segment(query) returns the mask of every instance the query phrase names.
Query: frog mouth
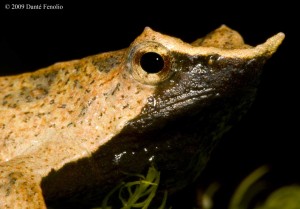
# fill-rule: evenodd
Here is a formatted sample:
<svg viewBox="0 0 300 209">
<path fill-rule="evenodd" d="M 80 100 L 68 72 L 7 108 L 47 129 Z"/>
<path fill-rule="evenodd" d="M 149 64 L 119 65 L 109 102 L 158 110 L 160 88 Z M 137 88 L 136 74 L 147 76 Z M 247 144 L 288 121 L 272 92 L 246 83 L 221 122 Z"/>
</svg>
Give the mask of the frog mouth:
<svg viewBox="0 0 300 209">
<path fill-rule="evenodd" d="M 208 88 L 204 91 L 205 90 L 198 91 L 194 90 L 189 92 L 189 93 L 174 97 L 167 102 L 165 101 L 160 103 L 153 97 L 147 100 L 149 101 L 145 108 L 142 111 L 142 117 L 151 117 L 161 117 L 161 116 L 166 118 L 170 116 L 171 115 L 175 115 L 180 113 L 181 112 L 186 112 L 190 109 L 196 109 L 200 107 L 201 106 L 200 102 L 204 100 L 214 96 L 218 98 L 219 94 L 214 94 L 214 89 L 212 88 Z"/>
</svg>

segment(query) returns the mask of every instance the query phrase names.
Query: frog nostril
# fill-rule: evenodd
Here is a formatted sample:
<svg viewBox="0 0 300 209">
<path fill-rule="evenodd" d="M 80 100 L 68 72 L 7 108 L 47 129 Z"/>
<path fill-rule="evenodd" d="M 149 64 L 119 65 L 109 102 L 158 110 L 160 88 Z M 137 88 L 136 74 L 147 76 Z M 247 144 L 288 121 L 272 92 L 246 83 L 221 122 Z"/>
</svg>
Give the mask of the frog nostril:
<svg viewBox="0 0 300 209">
<path fill-rule="evenodd" d="M 161 71 L 164 67 L 164 61 L 163 57 L 159 54 L 154 52 L 148 52 L 144 54 L 143 54 L 140 60 L 140 64 L 143 70 L 147 72 L 148 73 L 157 73 Z"/>
</svg>

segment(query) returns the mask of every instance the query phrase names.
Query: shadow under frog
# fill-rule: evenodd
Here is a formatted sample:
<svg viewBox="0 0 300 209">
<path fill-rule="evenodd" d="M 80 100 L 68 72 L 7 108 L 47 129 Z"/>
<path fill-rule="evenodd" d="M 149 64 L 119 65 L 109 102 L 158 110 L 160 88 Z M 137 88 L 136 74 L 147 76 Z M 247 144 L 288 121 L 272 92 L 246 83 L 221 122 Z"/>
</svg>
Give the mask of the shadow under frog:
<svg viewBox="0 0 300 209">
<path fill-rule="evenodd" d="M 267 40 L 264 44 L 253 47 L 246 45 L 238 33 L 225 26 L 222 26 L 205 37 L 190 44 L 185 43 L 180 40 L 155 32 L 148 28 L 133 42 L 129 48 L 110 54 L 100 61 L 91 57 L 94 68 L 104 73 L 121 74 L 123 79 L 133 79 L 141 85 L 151 89 L 136 104 L 143 103 L 140 108 L 134 116 L 123 122 L 123 126 L 104 143 L 78 158 L 66 161 L 59 169 L 51 168 L 41 179 L 41 185 L 43 196 L 48 203 L 56 202 L 88 204 L 108 193 L 128 173 L 145 173 L 150 165 L 155 165 L 161 173 L 161 189 L 172 193 L 192 182 L 201 172 L 204 168 L 214 147 L 224 132 L 237 122 L 250 106 L 254 99 L 262 67 L 265 62 L 277 49 L 284 37 L 282 32 Z M 102 95 L 104 100 L 109 100 L 115 94 L 133 94 L 129 85 L 112 82 L 111 91 Z M 106 123 L 110 123 L 129 108 L 135 108 L 125 103 L 120 110 L 113 112 L 113 117 L 102 119 Z M 89 107 L 84 105 L 79 112 L 80 117 L 84 117 Z M 137 96 L 143 89 L 136 88 L 134 92 Z M 94 97 L 88 101 L 92 103 L 98 99 Z M 121 95 L 115 104 L 121 103 Z M 85 66 L 78 65 L 79 71 Z M 97 118 L 105 117 L 98 113 Z M 122 70 L 111 72 L 116 68 Z M 149 58 L 143 58 L 150 54 Z M 144 65 L 142 59 L 146 59 Z"/>
</svg>

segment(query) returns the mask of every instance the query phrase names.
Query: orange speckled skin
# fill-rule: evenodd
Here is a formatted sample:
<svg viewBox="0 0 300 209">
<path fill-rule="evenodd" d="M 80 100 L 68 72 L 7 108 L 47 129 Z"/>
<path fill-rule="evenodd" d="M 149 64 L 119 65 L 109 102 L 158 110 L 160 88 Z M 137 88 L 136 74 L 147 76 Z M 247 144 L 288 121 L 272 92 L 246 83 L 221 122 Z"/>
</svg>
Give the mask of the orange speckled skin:
<svg viewBox="0 0 300 209">
<path fill-rule="evenodd" d="M 42 180 L 52 172 L 58 172 L 67 165 L 90 157 L 125 128 L 129 122 L 143 114 L 146 114 L 150 104 L 174 76 L 179 69 L 173 69 L 176 56 L 172 57 L 172 53 L 196 57 L 218 54 L 226 58 L 237 58 L 250 60 L 254 57 L 269 57 L 276 49 L 283 38 L 283 34 L 277 35 L 263 45 L 253 48 L 243 44 L 239 35 L 223 26 L 206 38 L 198 40 L 191 45 L 174 38 L 155 32 L 148 28 L 126 49 L 87 57 L 79 60 L 57 63 L 49 67 L 30 73 L 0 78 L 0 209 L 6 209 L 19 208 L 42 209 L 46 207 L 41 185 Z M 169 61 L 165 66 L 165 72 L 157 75 L 142 72 L 138 62 L 134 58 L 140 46 L 144 47 L 145 51 L 158 50 L 157 53 L 165 53 L 165 59 Z M 59 193 L 46 184 L 46 190 Z M 64 186 L 64 178 L 59 183 L 59 188 Z M 74 179 L 73 187 L 79 179 Z M 185 109 L 190 101 L 183 105 Z M 81 181 L 86 183 L 90 180 L 86 179 Z M 219 42 L 213 39 L 214 35 Z"/>
</svg>

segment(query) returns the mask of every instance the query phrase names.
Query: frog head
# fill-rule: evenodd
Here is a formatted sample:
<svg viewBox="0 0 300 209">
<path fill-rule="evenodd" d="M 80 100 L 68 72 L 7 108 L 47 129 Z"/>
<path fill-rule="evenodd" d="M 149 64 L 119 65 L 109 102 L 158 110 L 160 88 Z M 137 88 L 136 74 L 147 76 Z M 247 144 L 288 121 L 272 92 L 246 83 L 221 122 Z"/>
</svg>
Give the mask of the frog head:
<svg viewBox="0 0 300 209">
<path fill-rule="evenodd" d="M 185 185 L 190 181 L 196 178 L 205 166 L 207 162 L 215 144 L 219 141 L 220 137 L 234 125 L 248 109 L 253 102 L 263 65 L 277 49 L 284 37 L 282 32 L 270 38 L 263 44 L 253 47 L 245 44 L 242 38 L 238 33 L 223 25 L 205 37 L 197 40 L 190 44 L 186 43 L 179 39 L 164 35 L 147 28 L 131 45 L 127 52 L 126 70 L 130 72 L 131 78 L 143 85 L 154 89 L 152 95 L 148 96 L 146 105 L 142 109 L 138 116 L 128 121 L 121 132 L 101 148 L 104 154 L 111 153 L 109 162 L 120 170 L 138 172 L 146 169 L 149 165 L 154 164 L 162 173 L 166 188 L 173 188 L 175 181 L 178 188 Z"/>
</svg>

